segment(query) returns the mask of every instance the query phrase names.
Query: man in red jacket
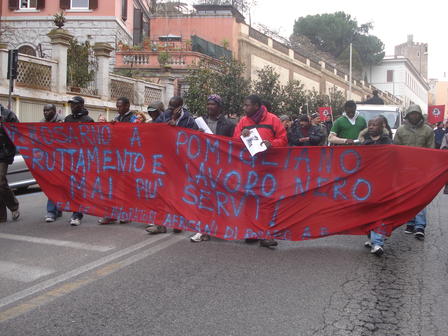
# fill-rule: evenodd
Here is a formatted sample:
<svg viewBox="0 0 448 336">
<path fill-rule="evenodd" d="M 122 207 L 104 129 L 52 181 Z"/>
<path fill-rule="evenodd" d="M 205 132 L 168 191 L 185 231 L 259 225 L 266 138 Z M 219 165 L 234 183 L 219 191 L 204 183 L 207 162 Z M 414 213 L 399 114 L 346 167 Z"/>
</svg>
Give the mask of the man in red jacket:
<svg viewBox="0 0 448 336">
<path fill-rule="evenodd" d="M 249 130 L 255 128 L 257 129 L 262 139 L 268 150 L 272 147 L 278 147 L 287 146 L 288 141 L 287 138 L 287 133 L 282 123 L 278 117 L 268 111 L 261 101 L 260 97 L 256 95 L 251 95 L 246 98 L 244 104 L 244 111 L 246 116 L 241 119 L 237 125 L 234 132 L 233 139 L 241 141 L 240 135 L 248 136 Z M 272 239 L 268 240 L 260 240 L 260 246 L 265 247 L 274 247 L 278 245 L 276 241 Z M 246 239 L 246 242 L 256 242 L 258 239 Z"/>
</svg>

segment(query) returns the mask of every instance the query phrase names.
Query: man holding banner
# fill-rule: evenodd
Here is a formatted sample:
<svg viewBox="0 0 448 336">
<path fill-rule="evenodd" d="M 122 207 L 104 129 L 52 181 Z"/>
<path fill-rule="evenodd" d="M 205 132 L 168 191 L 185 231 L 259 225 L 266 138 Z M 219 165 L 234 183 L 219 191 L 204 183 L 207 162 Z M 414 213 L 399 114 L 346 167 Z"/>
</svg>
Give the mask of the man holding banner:
<svg viewBox="0 0 448 336">
<path fill-rule="evenodd" d="M 246 98 L 244 104 L 244 111 L 246 116 L 242 118 L 237 125 L 233 137 L 236 140 L 241 141 L 241 135 L 246 136 L 250 134 L 249 130 L 254 128 L 257 129 L 262 139 L 268 150 L 272 147 L 280 147 L 287 146 L 288 142 L 287 137 L 287 133 L 283 125 L 278 117 L 268 111 L 262 102 L 259 96 L 255 95 L 251 95 Z M 273 239 L 264 239 L 260 241 L 260 246 L 269 248 L 277 246 L 279 244 Z M 245 242 L 249 243 L 258 241 L 258 239 L 247 238 Z"/>
<path fill-rule="evenodd" d="M 394 138 L 394 144 L 398 145 L 427 148 L 435 148 L 434 135 L 433 130 L 425 122 L 421 108 L 417 105 L 411 105 L 408 109 L 405 118 L 404 125 L 400 126 L 397 131 Z M 408 234 L 414 234 L 415 238 L 423 241 L 425 237 L 425 230 L 427 222 L 426 219 L 426 207 L 414 218 L 408 222 L 405 231 Z"/>
<path fill-rule="evenodd" d="M 358 137 L 360 132 L 366 128 L 367 126 L 366 120 L 357 112 L 357 106 L 354 101 L 350 100 L 345 103 L 344 107 L 344 111 L 343 115 L 336 120 L 331 129 L 330 134 L 328 140 L 331 144 L 337 145 L 341 145 L 345 144 L 349 145 L 353 145 Z"/>
</svg>

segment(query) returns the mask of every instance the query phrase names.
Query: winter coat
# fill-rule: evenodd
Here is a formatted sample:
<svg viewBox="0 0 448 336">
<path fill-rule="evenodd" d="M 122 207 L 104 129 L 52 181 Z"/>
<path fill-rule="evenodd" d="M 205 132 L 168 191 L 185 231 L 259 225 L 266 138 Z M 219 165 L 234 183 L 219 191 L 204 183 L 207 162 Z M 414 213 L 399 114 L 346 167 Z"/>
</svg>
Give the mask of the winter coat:
<svg viewBox="0 0 448 336">
<path fill-rule="evenodd" d="M 133 112 L 129 111 L 126 114 L 122 115 L 118 114 L 114 119 L 114 121 L 119 122 L 126 122 L 131 123 L 135 122 L 136 118 L 135 114 Z"/>
<path fill-rule="evenodd" d="M 225 115 L 221 114 L 217 121 L 216 132 L 217 133 L 214 134 L 228 137 L 232 137 L 234 132 L 235 126 L 236 126 L 232 121 L 225 117 Z M 208 125 L 208 119 L 205 119 L 205 121 Z"/>
<path fill-rule="evenodd" d="M 273 147 L 278 147 L 287 146 L 288 142 L 286 130 L 278 117 L 271 113 L 270 114 L 264 106 L 260 107 L 264 110 L 262 118 L 259 124 L 255 124 L 255 122 L 250 118 L 246 116 L 243 117 L 236 126 L 233 136 L 235 140 L 241 141 L 241 134 L 244 129 L 251 129 L 256 128 L 260 135 L 263 140 L 267 140 L 271 143 Z"/>
<path fill-rule="evenodd" d="M 0 125 L 0 162 L 9 164 L 13 163 L 16 152 L 16 147 L 9 138 L 4 128 Z M 19 122 L 17 117 L 11 110 L 4 108 L 0 103 L 0 116 L 1 114 L 0 122 Z"/>
<path fill-rule="evenodd" d="M 421 109 L 418 105 L 411 105 L 408 110 L 406 114 L 404 124 L 398 128 L 394 138 L 394 144 L 399 145 L 418 147 L 429 148 L 435 148 L 434 134 L 433 129 L 429 126 L 425 124 L 424 118 Z M 421 119 L 417 125 L 413 125 L 407 120 L 410 113 L 415 112 L 420 113 Z"/>
<path fill-rule="evenodd" d="M 384 100 L 377 96 L 373 96 L 373 97 L 365 101 L 363 104 L 382 105 L 384 105 Z"/>
<path fill-rule="evenodd" d="M 88 123 L 92 123 L 95 121 L 90 117 L 88 116 L 88 112 L 86 109 L 82 109 L 82 110 L 76 113 L 73 113 L 64 118 L 64 122 L 71 122 Z"/>
<path fill-rule="evenodd" d="M 51 120 L 49 121 L 48 121 L 44 118 L 39 122 L 49 122 L 53 123 L 56 122 L 56 123 L 60 122 L 64 122 L 64 118 L 58 113 L 55 113 L 55 114 Z"/>
<path fill-rule="evenodd" d="M 362 143 L 362 145 L 382 145 L 391 144 L 392 142 L 391 138 L 387 135 L 383 133 L 381 135 L 379 139 L 375 140 L 374 141 L 369 133 L 365 133 L 367 134 L 364 134 L 364 140 Z"/>
<path fill-rule="evenodd" d="M 197 130 L 199 129 L 194 119 L 186 108 L 182 107 L 182 116 L 178 120 L 176 124 L 176 126 Z M 169 107 L 165 112 L 158 117 L 155 122 L 158 123 L 164 123 L 168 122 L 172 120 L 173 114 L 173 110 Z"/>
<path fill-rule="evenodd" d="M 290 146 L 318 146 L 321 142 L 325 140 L 325 135 L 323 129 L 319 126 L 309 125 L 308 130 L 308 134 L 304 129 L 300 127 L 300 123 L 297 119 L 292 125 L 288 134 L 288 142 Z M 304 138 L 309 136 L 310 140 L 306 142 L 299 142 L 299 138 Z"/>
</svg>

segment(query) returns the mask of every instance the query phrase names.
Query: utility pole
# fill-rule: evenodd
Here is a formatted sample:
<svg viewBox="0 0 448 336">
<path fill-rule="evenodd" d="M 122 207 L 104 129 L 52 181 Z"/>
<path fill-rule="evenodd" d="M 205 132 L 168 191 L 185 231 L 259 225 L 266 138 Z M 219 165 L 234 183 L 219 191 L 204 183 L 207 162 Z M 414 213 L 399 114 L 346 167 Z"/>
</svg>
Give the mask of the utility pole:
<svg viewBox="0 0 448 336">
<path fill-rule="evenodd" d="M 350 43 L 350 48 L 349 71 L 349 93 L 348 100 L 351 100 L 352 96 L 352 43 Z"/>
</svg>

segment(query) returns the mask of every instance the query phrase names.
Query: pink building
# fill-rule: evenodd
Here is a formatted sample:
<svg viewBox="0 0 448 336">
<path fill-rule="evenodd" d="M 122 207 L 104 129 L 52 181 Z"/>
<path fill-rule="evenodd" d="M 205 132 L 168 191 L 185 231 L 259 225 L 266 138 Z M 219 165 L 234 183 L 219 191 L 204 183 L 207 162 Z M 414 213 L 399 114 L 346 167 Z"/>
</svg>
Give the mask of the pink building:
<svg viewBox="0 0 448 336">
<path fill-rule="evenodd" d="M 8 33 L 3 37 L 1 42 L 8 42 L 10 48 L 17 48 L 23 53 L 44 57 L 48 57 L 51 52 L 50 40 L 47 36 L 48 32 L 55 27 L 53 21 L 54 14 L 64 11 L 67 20 L 64 27 L 81 42 L 88 40 L 93 44 L 97 42 L 105 42 L 115 46 L 120 42 L 127 44 L 141 44 L 149 32 L 149 25 L 150 9 L 148 0 L 0 0 L 1 7 L 0 11 L 2 26 L 7 28 Z"/>
</svg>

